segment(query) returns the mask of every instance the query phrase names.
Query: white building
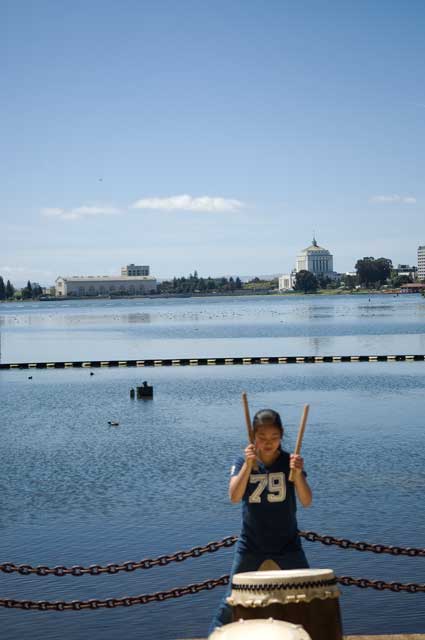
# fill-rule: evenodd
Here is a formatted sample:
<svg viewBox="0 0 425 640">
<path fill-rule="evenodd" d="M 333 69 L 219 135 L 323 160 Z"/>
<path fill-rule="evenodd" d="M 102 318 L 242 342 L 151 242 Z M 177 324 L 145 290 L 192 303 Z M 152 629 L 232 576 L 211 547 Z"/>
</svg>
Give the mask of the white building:
<svg viewBox="0 0 425 640">
<path fill-rule="evenodd" d="M 418 247 L 418 254 L 417 252 L 418 260 L 418 267 L 417 276 L 419 280 L 424 280 L 425 278 L 425 245 L 423 245 Z"/>
<path fill-rule="evenodd" d="M 137 265 L 131 264 L 121 268 L 121 276 L 149 276 L 149 266 L 145 265 Z"/>
<path fill-rule="evenodd" d="M 303 270 L 309 271 L 317 277 L 327 277 L 334 279 L 337 275 L 333 270 L 333 255 L 326 249 L 318 245 L 316 239 L 313 238 L 312 244 L 301 252 L 297 257 L 296 264 L 296 272 Z"/>
<path fill-rule="evenodd" d="M 295 273 L 294 271 L 290 274 L 284 274 L 279 277 L 279 282 L 278 287 L 280 291 L 286 291 L 293 290 L 295 282 Z"/>
<path fill-rule="evenodd" d="M 333 255 L 326 249 L 318 245 L 316 239 L 313 238 L 312 244 L 301 252 L 297 257 L 296 262 L 296 268 L 289 274 L 284 274 L 279 277 L 279 290 L 283 291 L 292 290 L 294 286 L 295 282 L 296 273 L 303 270 L 309 271 L 317 277 L 335 279 L 339 276 L 333 269 Z"/>
<path fill-rule="evenodd" d="M 155 278 L 150 276 L 136 276 L 132 277 L 124 276 L 80 276 L 64 277 L 60 276 L 55 281 L 57 297 L 72 296 L 80 297 L 89 296 L 125 295 L 142 295 L 155 293 L 157 288 L 157 282 Z"/>
</svg>

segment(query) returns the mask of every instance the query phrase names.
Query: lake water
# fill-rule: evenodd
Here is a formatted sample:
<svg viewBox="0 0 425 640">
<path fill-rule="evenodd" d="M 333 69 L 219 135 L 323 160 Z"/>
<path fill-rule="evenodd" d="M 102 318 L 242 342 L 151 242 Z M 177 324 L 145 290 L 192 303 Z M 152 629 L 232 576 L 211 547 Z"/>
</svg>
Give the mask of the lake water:
<svg viewBox="0 0 425 640">
<path fill-rule="evenodd" d="M 286 426 L 284 446 L 292 451 L 303 404 L 310 403 L 310 416 L 302 451 L 315 497 L 312 508 L 298 510 L 299 527 L 350 539 L 424 548 L 425 363 L 328 364 L 141 369 L 106 369 L 54 370 L 20 371 L 0 371 L 0 497 L 1 562 L 58 565 L 120 562 L 171 553 L 240 532 L 240 507 L 227 502 L 228 471 L 235 455 L 245 446 L 245 429 L 240 395 L 247 391 L 252 412 L 268 406 L 280 411 Z M 275 297 L 101 301 L 14 304 L 0 306 L 1 357 L 3 362 L 49 360 L 274 355 L 333 355 L 425 353 L 425 298 L 414 296 Z M 9 639 L 84 639 L 195 638 L 205 636 L 214 610 L 224 593 L 221 588 L 167 602 L 107 610 L 76 612 L 35 612 L 0 609 L 1 638 Z M 165 567 L 112 576 L 44 577 L 0 574 L 0 598 L 63 600 L 116 597 L 165 590 L 229 573 L 233 548 Z M 388 593 L 342 586 L 341 604 L 345 634 L 425 633 L 424 594 Z M 392 581 L 424 583 L 424 559 L 362 553 L 303 542 L 311 567 L 331 567 L 336 574 Z M 146 379 L 155 387 L 153 401 L 130 400 L 128 390 Z M 119 420 L 119 427 L 108 426 L 108 420 Z"/>
</svg>

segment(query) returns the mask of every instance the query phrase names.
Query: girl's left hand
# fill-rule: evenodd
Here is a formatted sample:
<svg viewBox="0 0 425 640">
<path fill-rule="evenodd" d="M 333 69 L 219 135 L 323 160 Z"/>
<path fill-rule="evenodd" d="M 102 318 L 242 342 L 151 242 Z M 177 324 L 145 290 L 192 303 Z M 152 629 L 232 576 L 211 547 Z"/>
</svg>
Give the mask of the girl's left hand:
<svg viewBox="0 0 425 640">
<path fill-rule="evenodd" d="M 290 469 L 293 470 L 298 475 L 302 472 L 304 465 L 304 459 L 299 455 L 295 454 L 291 454 L 290 457 Z"/>
</svg>

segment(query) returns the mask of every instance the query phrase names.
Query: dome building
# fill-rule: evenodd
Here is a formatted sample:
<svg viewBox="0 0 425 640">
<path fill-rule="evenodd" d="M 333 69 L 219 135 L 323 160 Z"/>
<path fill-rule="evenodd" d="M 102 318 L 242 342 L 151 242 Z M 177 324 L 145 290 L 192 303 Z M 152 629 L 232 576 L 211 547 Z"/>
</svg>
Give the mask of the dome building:
<svg viewBox="0 0 425 640">
<path fill-rule="evenodd" d="M 284 274 L 279 277 L 279 291 L 289 291 L 294 288 L 296 273 L 303 270 L 306 270 L 312 273 L 318 278 L 324 278 L 337 279 L 338 275 L 333 269 L 333 256 L 330 251 L 318 245 L 316 239 L 313 237 L 312 245 L 301 251 L 296 260 L 296 268 L 289 274 Z"/>
<path fill-rule="evenodd" d="M 333 255 L 326 249 L 318 245 L 316 239 L 313 238 L 312 244 L 301 252 L 297 257 L 296 264 L 296 272 L 303 270 L 309 271 L 317 277 L 324 277 L 335 278 L 336 274 L 333 270 Z"/>
</svg>

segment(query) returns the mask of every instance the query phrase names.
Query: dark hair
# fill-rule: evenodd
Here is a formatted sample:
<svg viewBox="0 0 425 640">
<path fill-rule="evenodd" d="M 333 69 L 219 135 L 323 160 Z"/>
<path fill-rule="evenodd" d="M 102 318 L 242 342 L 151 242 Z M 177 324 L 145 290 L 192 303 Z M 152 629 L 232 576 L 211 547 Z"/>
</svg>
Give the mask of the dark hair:
<svg viewBox="0 0 425 640">
<path fill-rule="evenodd" d="M 253 428 L 254 434 L 259 427 L 265 425 L 269 425 L 274 426 L 278 428 L 283 437 L 283 427 L 281 419 L 279 413 L 271 409 L 263 409 L 256 413 L 253 419 Z"/>
</svg>

